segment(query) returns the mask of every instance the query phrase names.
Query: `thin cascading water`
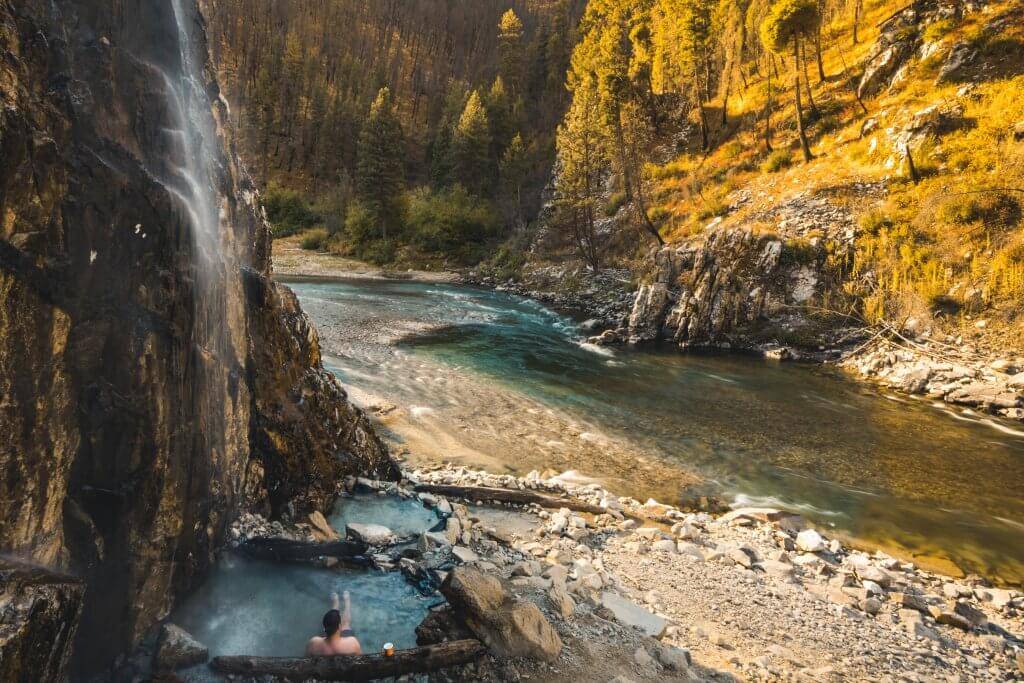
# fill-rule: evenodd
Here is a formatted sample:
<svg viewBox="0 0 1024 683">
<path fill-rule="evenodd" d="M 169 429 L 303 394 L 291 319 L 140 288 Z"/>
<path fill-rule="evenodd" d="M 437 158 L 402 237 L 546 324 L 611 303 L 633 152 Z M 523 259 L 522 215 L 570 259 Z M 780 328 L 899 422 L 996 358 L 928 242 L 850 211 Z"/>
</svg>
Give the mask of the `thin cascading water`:
<svg viewBox="0 0 1024 683">
<path fill-rule="evenodd" d="M 219 207 L 219 194 L 216 188 L 220 151 L 212 109 L 203 78 L 204 59 L 200 60 L 199 50 L 190 30 L 193 13 L 187 11 L 184 0 L 172 0 L 180 53 L 181 72 L 176 79 L 164 71 L 169 110 L 176 126 L 166 132 L 176 139 L 179 156 L 172 168 L 174 176 L 165 183 L 169 191 L 178 199 L 188 216 L 196 259 L 197 284 L 203 289 L 207 289 L 222 265 L 223 257 L 221 246 L 221 213 Z"/>
</svg>

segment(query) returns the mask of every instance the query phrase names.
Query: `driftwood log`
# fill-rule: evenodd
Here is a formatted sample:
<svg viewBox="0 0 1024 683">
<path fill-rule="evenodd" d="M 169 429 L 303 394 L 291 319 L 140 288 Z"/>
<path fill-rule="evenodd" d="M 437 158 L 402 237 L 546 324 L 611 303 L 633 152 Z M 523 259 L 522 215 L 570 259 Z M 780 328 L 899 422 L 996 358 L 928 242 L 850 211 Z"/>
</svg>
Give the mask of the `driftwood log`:
<svg viewBox="0 0 1024 683">
<path fill-rule="evenodd" d="M 468 663 L 482 655 L 487 648 L 477 639 L 468 639 L 396 651 L 389 657 L 379 654 L 351 656 L 291 657 L 219 656 L 212 660 L 211 667 L 220 673 L 253 676 L 273 676 L 292 681 L 315 679 L 331 681 L 366 681 L 415 673 L 425 673 L 452 666 Z"/>
<path fill-rule="evenodd" d="M 322 557 L 331 557 L 356 563 L 369 563 L 364 556 L 367 551 L 367 544 L 352 540 L 344 540 L 325 542 L 310 542 L 279 538 L 255 538 L 242 543 L 238 548 L 239 552 L 255 559 L 279 561 L 307 561 Z"/>
<path fill-rule="evenodd" d="M 597 505 L 587 503 L 574 499 L 542 495 L 528 490 L 516 490 L 485 487 L 475 487 L 448 485 L 419 484 L 414 487 L 416 491 L 470 500 L 506 502 L 524 505 L 535 504 L 545 508 L 567 508 L 574 511 L 600 514 L 609 512 Z"/>
</svg>

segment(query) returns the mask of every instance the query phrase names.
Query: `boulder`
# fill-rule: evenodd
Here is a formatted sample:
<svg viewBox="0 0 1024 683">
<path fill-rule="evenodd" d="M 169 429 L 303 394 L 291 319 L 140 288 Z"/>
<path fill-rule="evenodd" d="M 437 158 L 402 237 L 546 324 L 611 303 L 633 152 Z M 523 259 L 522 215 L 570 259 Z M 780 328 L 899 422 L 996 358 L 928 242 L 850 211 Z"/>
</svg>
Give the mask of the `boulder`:
<svg viewBox="0 0 1024 683">
<path fill-rule="evenodd" d="M 381 525 L 371 524 L 350 523 L 346 525 L 346 533 L 348 537 L 372 546 L 386 545 L 394 540 L 394 534 L 389 528 Z"/>
<path fill-rule="evenodd" d="M 556 612 L 564 619 L 570 618 L 574 613 L 576 605 L 574 600 L 562 586 L 555 584 L 548 592 L 548 597 Z"/>
<path fill-rule="evenodd" d="M 796 544 L 797 548 L 804 552 L 815 553 L 825 550 L 826 546 L 823 538 L 815 529 L 806 529 L 798 534 L 796 538 Z"/>
<path fill-rule="evenodd" d="M 209 656 L 208 649 L 185 630 L 171 623 L 166 623 L 161 627 L 154 660 L 155 668 L 159 671 L 173 671 L 206 662 Z"/>
<path fill-rule="evenodd" d="M 440 609 L 431 610 L 419 625 L 415 628 L 417 646 L 423 646 L 432 645 L 447 641 L 454 641 L 474 637 L 457 619 L 449 607 L 446 606 Z"/>
<path fill-rule="evenodd" d="M 16 564 L 0 557 L 0 681 L 59 681 L 67 679 L 66 672 L 82 609 L 85 587 L 79 579 L 51 573 L 33 566 Z"/>
<path fill-rule="evenodd" d="M 630 600 L 612 591 L 606 591 L 601 594 L 600 601 L 601 605 L 611 611 L 619 622 L 639 629 L 649 636 L 656 638 L 662 638 L 669 622 L 662 617 L 651 612 L 637 605 Z"/>
<path fill-rule="evenodd" d="M 562 650 L 562 643 L 557 633 L 533 603 L 518 601 L 511 596 L 497 578 L 467 567 L 455 567 L 439 588 L 451 605 L 457 617 L 499 657 L 521 657 L 550 662 L 557 660 Z"/>
<path fill-rule="evenodd" d="M 323 514 L 318 511 L 313 511 L 308 516 L 308 520 L 314 531 L 314 535 L 319 540 L 326 541 L 335 540 L 339 538 L 338 534 L 331 526 Z"/>
<path fill-rule="evenodd" d="M 691 664 L 691 657 L 689 651 L 682 648 L 663 646 L 654 650 L 654 656 L 656 660 L 664 666 L 667 670 L 679 673 L 687 671 Z"/>
<path fill-rule="evenodd" d="M 464 546 L 456 546 L 452 548 L 452 555 L 461 563 L 466 564 L 478 561 L 481 558 L 471 549 Z"/>
</svg>

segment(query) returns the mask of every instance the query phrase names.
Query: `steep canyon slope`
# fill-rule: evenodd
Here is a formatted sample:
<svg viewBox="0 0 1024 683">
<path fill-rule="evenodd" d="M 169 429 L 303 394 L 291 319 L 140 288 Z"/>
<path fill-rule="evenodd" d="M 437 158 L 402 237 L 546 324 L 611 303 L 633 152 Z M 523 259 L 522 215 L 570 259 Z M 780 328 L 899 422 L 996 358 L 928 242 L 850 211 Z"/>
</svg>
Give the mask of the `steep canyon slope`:
<svg viewBox="0 0 1024 683">
<path fill-rule="evenodd" d="M 87 586 L 76 657 L 79 671 L 96 670 L 137 640 L 206 570 L 231 518 L 244 507 L 282 515 L 325 506 L 334 495 L 336 478 L 351 472 L 394 479 L 398 470 L 362 415 L 348 403 L 344 392 L 321 365 L 317 336 L 291 293 L 271 279 L 269 234 L 253 185 L 235 155 L 226 107 L 206 58 L 205 27 L 194 2 L 1 0 L 0 13 L 0 375 L 0 551 L 17 561 L 29 561 L 77 575 Z M 215 153 L 206 161 L 215 234 L 206 244 L 196 238 L 195 179 L 181 171 L 196 161 L 187 142 L 199 118 L 217 138 L 202 142 Z M 4 624 L 0 678 L 25 676 L 39 665 L 37 650 L 18 646 L 19 624 Z M 46 594 L 5 578 L 1 592 L 46 604 Z M 50 642 L 51 656 L 64 643 Z M 192 91 L 179 85 L 191 77 Z M 75 631 L 60 630 L 61 641 Z"/>
</svg>

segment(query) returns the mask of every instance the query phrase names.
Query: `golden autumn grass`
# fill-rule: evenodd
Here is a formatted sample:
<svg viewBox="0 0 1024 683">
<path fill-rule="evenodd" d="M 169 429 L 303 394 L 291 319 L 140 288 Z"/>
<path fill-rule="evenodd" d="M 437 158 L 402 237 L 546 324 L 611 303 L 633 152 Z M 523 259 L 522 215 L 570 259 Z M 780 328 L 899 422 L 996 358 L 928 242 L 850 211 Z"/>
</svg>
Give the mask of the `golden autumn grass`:
<svg viewBox="0 0 1024 683">
<path fill-rule="evenodd" d="M 941 41 L 940 58 L 915 59 L 902 82 L 865 102 L 869 113 L 862 112 L 850 88 L 854 65 L 863 63 L 879 34 L 877 24 L 898 8 L 899 2 L 868 2 L 858 45 L 851 45 L 848 16 L 827 25 L 824 58 L 828 81 L 820 84 L 812 68 L 811 81 L 821 117 L 809 127 L 815 160 L 804 165 L 796 152 L 791 89 L 775 92 L 773 153 L 764 148 L 761 116 L 766 94 L 765 81 L 754 79 L 729 101 L 730 124 L 716 131 L 718 143 L 707 156 L 693 149 L 663 165 L 649 167 L 663 233 L 671 241 L 702 232 L 713 218 L 727 213 L 731 194 L 739 188 L 752 200 L 729 217 L 731 223 L 798 192 L 840 188 L 853 182 L 886 181 L 887 193 L 881 204 L 848 199 L 860 225 L 846 293 L 869 322 L 944 315 L 945 326 L 973 329 L 977 317 L 987 317 L 1020 348 L 1019 335 L 1011 331 L 1024 323 L 1024 228 L 1020 214 L 1024 199 L 1024 142 L 1014 137 L 1014 126 L 1024 121 L 1024 59 L 1011 63 L 1024 49 L 1024 21 L 1010 20 L 996 36 L 981 28 L 1014 6 L 1009 2 L 993 3 L 987 12 L 970 14 L 961 22 L 939 21 L 924 31 L 925 41 Z M 913 156 L 922 179 L 916 184 L 908 178 L 906 164 L 888 140 L 887 128 L 902 129 L 916 112 L 934 104 L 947 105 L 958 102 L 964 107 L 960 125 L 920 143 Z M 950 46 L 959 41 L 970 41 L 995 68 L 964 96 L 959 83 L 936 85 L 936 77 Z M 877 121 L 876 129 L 862 137 L 860 128 L 869 117 Z M 789 86 L 789 74 L 782 72 L 782 84 Z M 722 101 L 710 103 L 721 112 Z M 831 200 L 843 203 L 841 192 Z"/>
</svg>

